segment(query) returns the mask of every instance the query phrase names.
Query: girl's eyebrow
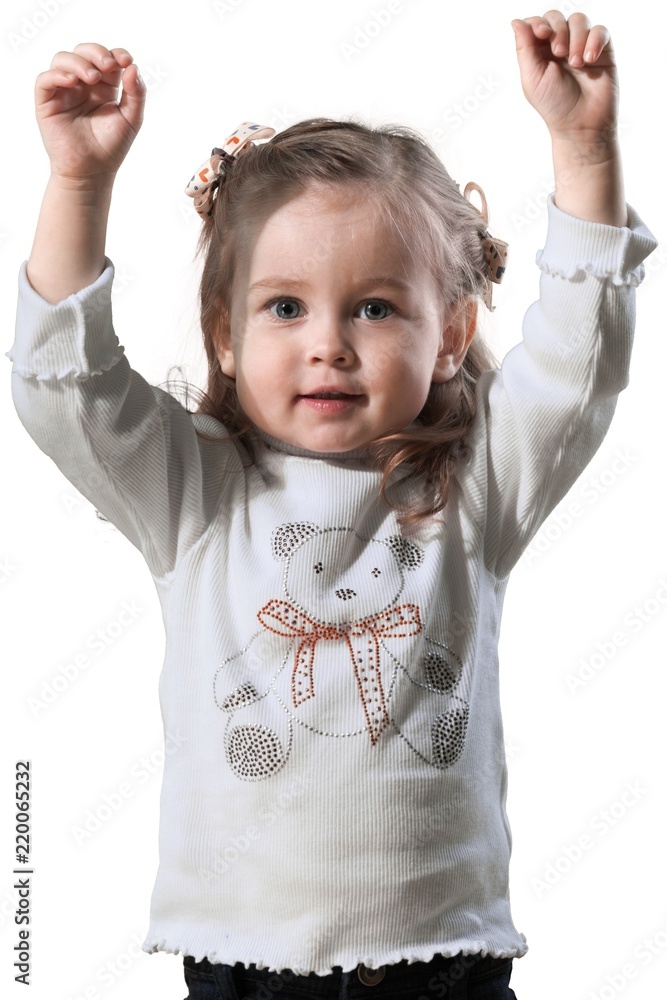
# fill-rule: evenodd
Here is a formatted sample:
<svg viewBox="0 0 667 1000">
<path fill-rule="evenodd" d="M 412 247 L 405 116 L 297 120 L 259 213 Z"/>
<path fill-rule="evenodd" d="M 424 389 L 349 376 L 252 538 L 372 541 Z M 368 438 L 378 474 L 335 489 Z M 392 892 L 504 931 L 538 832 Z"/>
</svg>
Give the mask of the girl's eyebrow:
<svg viewBox="0 0 667 1000">
<path fill-rule="evenodd" d="M 289 278 L 279 275 L 272 275 L 265 277 L 249 286 L 248 292 L 258 289 L 297 289 L 309 287 L 309 281 L 300 279 Z M 364 288 L 373 288 L 382 286 L 395 288 L 403 291 L 410 290 L 411 283 L 391 275 L 374 277 L 370 275 L 359 280 L 354 287 L 359 291 Z"/>
</svg>

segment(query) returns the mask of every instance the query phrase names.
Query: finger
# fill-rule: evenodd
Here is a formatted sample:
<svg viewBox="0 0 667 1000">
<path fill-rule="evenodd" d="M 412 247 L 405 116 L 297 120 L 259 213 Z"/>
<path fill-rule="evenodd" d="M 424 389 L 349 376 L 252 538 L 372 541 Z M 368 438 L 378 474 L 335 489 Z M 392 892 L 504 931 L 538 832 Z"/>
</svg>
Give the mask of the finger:
<svg viewBox="0 0 667 1000">
<path fill-rule="evenodd" d="M 549 41 L 552 53 L 555 58 L 559 58 L 566 57 L 570 48 L 568 23 L 562 13 L 559 10 L 553 9 L 546 12 L 543 17 L 539 19 L 542 23 L 547 25 L 550 31 L 548 36 L 543 28 L 541 37 Z"/>
<path fill-rule="evenodd" d="M 524 19 L 520 22 L 530 29 L 531 37 L 526 36 L 525 47 L 531 44 L 537 47 L 535 55 L 540 55 L 540 60 L 544 60 L 546 53 L 550 50 L 557 59 L 568 55 L 569 41 L 567 23 L 559 11 L 553 11 L 542 17 L 535 16 Z"/>
<path fill-rule="evenodd" d="M 96 66 L 100 70 L 129 65 L 132 61 L 132 57 L 126 49 L 120 48 L 109 49 L 98 43 L 79 43 L 74 49 L 74 53 L 79 55 L 89 60 L 92 65 Z"/>
<path fill-rule="evenodd" d="M 91 84 L 97 82 L 102 78 L 106 82 L 117 86 L 123 66 L 132 62 L 132 57 L 126 50 L 122 49 L 115 50 L 115 54 L 108 51 L 101 46 L 91 43 L 85 43 L 75 47 L 74 52 L 64 51 L 56 53 L 51 64 L 51 69 L 72 73 L 84 82 Z"/>
<path fill-rule="evenodd" d="M 117 47 L 110 50 L 111 55 L 122 65 L 127 66 L 133 62 L 133 58 L 129 52 L 123 48 Z"/>
<path fill-rule="evenodd" d="M 35 85 L 35 101 L 37 106 L 49 101 L 57 89 L 62 88 L 71 88 L 77 86 L 82 82 L 78 72 L 69 71 L 58 69 L 50 69 L 38 75 Z M 88 78 L 84 82 L 88 84 Z"/>
<path fill-rule="evenodd" d="M 571 15 L 568 21 L 569 33 L 569 47 L 568 60 L 570 65 L 576 68 L 584 66 L 584 51 L 591 26 L 590 21 L 586 15 L 582 13 L 576 13 Z"/>
<path fill-rule="evenodd" d="M 594 64 L 599 60 L 604 50 L 606 58 L 605 63 L 614 63 L 610 32 L 604 25 L 595 25 L 590 31 L 584 49 L 584 59 L 587 64 Z"/>
<path fill-rule="evenodd" d="M 538 76 L 544 71 L 544 44 L 551 31 L 550 26 L 540 18 L 529 18 L 525 19 L 516 19 L 511 22 L 515 35 L 517 56 L 522 74 L 526 73 L 531 76 Z"/>
<path fill-rule="evenodd" d="M 122 80 L 123 87 L 119 104 L 120 112 L 135 132 L 139 130 L 143 121 L 143 113 L 147 89 L 137 67 L 134 63 L 125 70 Z"/>
<path fill-rule="evenodd" d="M 62 51 L 53 56 L 50 69 L 64 73 L 68 72 L 82 80 L 88 82 L 99 79 L 100 75 L 100 71 L 87 59 L 72 52 Z"/>
<path fill-rule="evenodd" d="M 107 59 L 102 52 L 90 52 L 89 54 L 100 61 L 105 69 L 101 71 L 82 55 L 75 52 L 61 51 L 53 57 L 51 69 L 40 74 L 37 78 L 35 86 L 35 98 L 38 105 L 51 99 L 55 90 L 61 87 L 71 88 L 81 83 L 88 86 L 102 84 L 117 88 L 123 70 L 116 57 L 110 53 Z M 126 50 L 120 49 L 117 57 L 123 62 L 132 62 L 132 58 Z"/>
</svg>

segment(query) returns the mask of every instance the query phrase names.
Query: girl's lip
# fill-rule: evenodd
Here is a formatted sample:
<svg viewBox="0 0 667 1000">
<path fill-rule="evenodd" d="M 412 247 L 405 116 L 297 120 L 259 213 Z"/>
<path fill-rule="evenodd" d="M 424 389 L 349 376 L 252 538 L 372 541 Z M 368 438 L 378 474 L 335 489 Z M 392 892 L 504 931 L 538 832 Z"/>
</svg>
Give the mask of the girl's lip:
<svg viewBox="0 0 667 1000">
<path fill-rule="evenodd" d="M 355 397 L 359 395 L 332 384 L 326 385 L 326 384 L 314 388 L 310 393 L 304 394 L 300 394 L 300 398 L 309 398 L 317 396 L 334 396 Z"/>
<path fill-rule="evenodd" d="M 297 402 L 323 413 L 338 413 L 348 409 L 361 401 L 363 397 L 361 395 L 336 393 L 335 395 L 331 392 L 326 392 L 307 395 L 301 395 L 297 397 Z"/>
</svg>

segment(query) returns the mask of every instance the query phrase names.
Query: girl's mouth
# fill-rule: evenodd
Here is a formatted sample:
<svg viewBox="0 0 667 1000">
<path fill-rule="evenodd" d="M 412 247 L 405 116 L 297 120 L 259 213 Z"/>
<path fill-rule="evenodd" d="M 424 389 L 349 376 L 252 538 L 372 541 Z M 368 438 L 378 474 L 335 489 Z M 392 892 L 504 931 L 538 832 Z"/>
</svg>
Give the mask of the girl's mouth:
<svg viewBox="0 0 667 1000">
<path fill-rule="evenodd" d="M 297 397 L 297 402 L 305 404 L 311 408 L 323 413 L 336 413 L 345 411 L 361 401 L 363 397 L 360 395 L 334 391 L 323 391 L 305 395 L 301 395 Z"/>
</svg>

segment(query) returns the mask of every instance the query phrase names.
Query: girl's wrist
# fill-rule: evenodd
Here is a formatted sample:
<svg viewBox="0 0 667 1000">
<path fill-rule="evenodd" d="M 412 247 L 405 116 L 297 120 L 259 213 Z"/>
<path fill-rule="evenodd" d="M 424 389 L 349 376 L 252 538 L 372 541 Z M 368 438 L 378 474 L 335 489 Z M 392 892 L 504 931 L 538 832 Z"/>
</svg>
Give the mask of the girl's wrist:
<svg viewBox="0 0 667 1000">
<path fill-rule="evenodd" d="M 55 173 L 49 178 L 43 198 L 33 245 L 28 262 L 27 275 L 32 287 L 49 303 L 56 304 L 95 281 L 104 270 L 106 231 L 110 205 L 112 184 L 109 175 L 84 178 L 75 178 Z"/>
<path fill-rule="evenodd" d="M 576 130 L 565 132 L 558 132 L 550 131 L 551 140 L 554 158 L 560 157 L 571 160 L 574 165 L 581 166 L 601 164 L 620 158 L 620 147 L 618 139 L 618 126 L 614 124 L 601 129 Z"/>
<path fill-rule="evenodd" d="M 86 176 L 69 175 L 52 169 L 49 180 L 49 185 L 67 194 L 85 196 L 86 200 L 98 198 L 105 199 L 110 196 L 117 173 L 103 173 Z"/>
<path fill-rule="evenodd" d="M 625 200 L 621 158 L 612 156 L 608 159 L 599 161 L 563 159 L 554 154 L 555 204 L 564 212 L 582 219 L 607 225 L 618 226 L 627 226 L 627 206 Z"/>
<path fill-rule="evenodd" d="M 624 192 L 622 164 L 616 127 L 615 123 L 604 129 L 591 129 L 551 133 L 555 188 L 555 204 L 564 212 L 585 220 L 616 226 L 625 226 L 627 222 L 627 209 Z"/>
</svg>

